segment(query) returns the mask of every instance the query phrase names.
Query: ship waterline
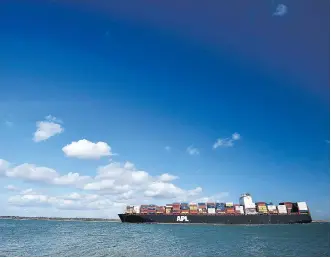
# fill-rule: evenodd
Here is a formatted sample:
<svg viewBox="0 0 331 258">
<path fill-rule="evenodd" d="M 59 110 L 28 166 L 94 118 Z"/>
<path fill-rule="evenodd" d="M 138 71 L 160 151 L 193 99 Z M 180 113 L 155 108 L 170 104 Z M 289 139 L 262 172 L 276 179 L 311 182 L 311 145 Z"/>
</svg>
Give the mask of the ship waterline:
<svg viewBox="0 0 331 258">
<path fill-rule="evenodd" d="M 166 215 L 162 214 L 158 215 L 128 214 L 118 214 L 122 222 L 129 223 L 153 223 L 186 224 L 226 224 L 224 225 L 239 224 L 245 225 L 254 224 L 288 224 L 307 223 L 311 223 L 312 221 L 310 214 L 300 214 L 282 215 L 278 214 L 256 215 L 183 215 Z"/>
</svg>

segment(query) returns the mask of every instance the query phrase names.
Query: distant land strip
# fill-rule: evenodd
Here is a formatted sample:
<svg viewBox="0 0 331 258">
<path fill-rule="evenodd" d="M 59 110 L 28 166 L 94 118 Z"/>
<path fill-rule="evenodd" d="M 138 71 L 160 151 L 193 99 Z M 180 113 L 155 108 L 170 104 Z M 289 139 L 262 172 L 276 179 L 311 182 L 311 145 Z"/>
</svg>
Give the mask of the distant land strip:
<svg viewBox="0 0 331 258">
<path fill-rule="evenodd" d="M 115 219 L 97 218 L 70 218 L 52 217 L 32 217 L 14 216 L 0 216 L 0 219 L 19 220 L 43 220 L 62 221 L 85 221 L 100 222 L 98 221 L 107 222 L 120 222 L 120 220 L 119 219 Z"/>
</svg>

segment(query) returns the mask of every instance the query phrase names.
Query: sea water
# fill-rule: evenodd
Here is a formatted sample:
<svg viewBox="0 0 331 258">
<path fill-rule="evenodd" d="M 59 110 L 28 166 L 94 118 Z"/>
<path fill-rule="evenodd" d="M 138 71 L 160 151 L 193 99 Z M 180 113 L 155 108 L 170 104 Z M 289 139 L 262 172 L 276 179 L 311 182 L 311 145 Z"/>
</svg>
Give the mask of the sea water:
<svg viewBox="0 0 331 258">
<path fill-rule="evenodd" d="M 226 225 L 222 226 L 208 225 L 177 225 L 155 224 L 131 224 L 110 222 L 40 221 L 34 220 L 0 220 L 0 256 L 330 256 L 330 223 L 315 223 L 299 225 L 264 225 L 258 226 Z"/>
</svg>

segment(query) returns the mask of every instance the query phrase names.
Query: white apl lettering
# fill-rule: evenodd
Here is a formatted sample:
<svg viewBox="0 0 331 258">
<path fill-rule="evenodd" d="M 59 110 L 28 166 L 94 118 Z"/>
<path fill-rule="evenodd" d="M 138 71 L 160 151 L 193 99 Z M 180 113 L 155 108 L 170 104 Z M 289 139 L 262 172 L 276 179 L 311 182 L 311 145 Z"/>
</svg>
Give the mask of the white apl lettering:
<svg viewBox="0 0 331 258">
<path fill-rule="evenodd" d="M 177 216 L 177 221 L 183 222 L 186 221 L 184 222 L 189 222 L 188 218 L 186 217 L 188 216 Z"/>
</svg>

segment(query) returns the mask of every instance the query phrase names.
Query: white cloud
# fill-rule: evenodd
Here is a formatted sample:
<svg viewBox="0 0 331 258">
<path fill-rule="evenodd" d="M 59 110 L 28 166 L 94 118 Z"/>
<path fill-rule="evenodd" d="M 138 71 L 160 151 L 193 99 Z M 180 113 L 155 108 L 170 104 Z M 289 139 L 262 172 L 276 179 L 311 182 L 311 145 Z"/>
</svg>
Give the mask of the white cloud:
<svg viewBox="0 0 331 258">
<path fill-rule="evenodd" d="M 183 190 L 177 187 L 173 184 L 164 182 L 152 182 L 154 183 L 149 184 L 147 189 L 144 193 L 145 196 L 147 197 L 151 197 L 170 198 L 174 198 L 178 196 L 183 194 Z"/>
<path fill-rule="evenodd" d="M 8 185 L 4 188 L 10 191 L 19 191 L 19 189 L 13 185 Z"/>
<path fill-rule="evenodd" d="M 66 156 L 70 157 L 74 157 L 82 159 L 100 159 L 101 157 L 110 156 L 112 155 L 111 148 L 108 144 L 104 142 L 100 142 L 94 143 L 89 141 L 85 139 L 82 139 L 77 142 L 73 142 L 69 144 L 62 148 L 62 150 L 65 154 Z"/>
<path fill-rule="evenodd" d="M 107 179 L 96 182 L 94 182 L 86 184 L 83 188 L 86 190 L 104 190 L 111 189 L 115 188 L 115 180 Z"/>
<path fill-rule="evenodd" d="M 96 179 L 105 179 L 103 178 L 111 179 L 118 178 L 125 174 L 127 172 L 132 173 L 130 172 L 134 169 L 134 165 L 131 163 L 126 162 L 123 167 L 122 167 L 120 163 L 116 162 L 113 162 L 109 164 L 108 165 L 99 167 L 97 171 L 97 174 Z"/>
<path fill-rule="evenodd" d="M 240 134 L 235 132 L 235 133 L 232 134 L 232 139 L 235 140 L 239 140 L 241 136 L 240 135 Z"/>
<path fill-rule="evenodd" d="M 54 179 L 54 178 L 58 177 L 58 173 L 53 169 L 52 169 L 45 167 L 37 167 L 36 165 L 32 164 L 24 163 L 24 164 L 11 168 L 6 171 L 6 175 L 9 177 L 18 178 L 29 181 L 39 181 L 48 183 L 52 183 Z"/>
<path fill-rule="evenodd" d="M 61 123 L 61 121 L 56 119 L 56 118 L 49 115 L 50 116 L 45 117 L 45 121 L 39 121 L 36 123 L 37 129 L 35 133 L 34 134 L 33 140 L 36 142 L 44 141 L 53 136 L 61 133 L 65 130 L 64 129 L 60 123 Z"/>
<path fill-rule="evenodd" d="M 200 153 L 198 149 L 193 147 L 194 146 L 189 146 L 187 149 L 188 154 L 193 155 L 199 155 Z"/>
<path fill-rule="evenodd" d="M 26 181 L 35 182 L 39 182 L 57 185 L 72 185 L 77 187 L 81 187 L 88 182 L 93 179 L 89 176 L 82 176 L 78 173 L 73 173 L 71 172 L 65 175 L 60 175 L 56 170 L 46 167 L 39 167 L 34 164 L 25 163 L 14 167 L 9 167 L 9 162 L 0 159 L 0 174 L 1 172 L 7 177 L 20 179 Z"/>
<path fill-rule="evenodd" d="M 220 138 L 214 143 L 213 148 L 215 149 L 221 146 L 225 147 L 229 147 L 233 146 L 233 141 L 230 139 L 222 139 Z"/>
<path fill-rule="evenodd" d="M 31 188 L 23 190 L 19 193 L 22 195 L 30 195 L 28 194 L 32 195 L 36 195 L 37 193 Z"/>
<path fill-rule="evenodd" d="M 51 115 L 49 115 L 45 117 L 46 120 L 51 122 L 62 123 L 63 123 L 62 120 L 59 119 Z"/>
<path fill-rule="evenodd" d="M 66 175 L 60 176 L 58 176 L 53 179 L 53 183 L 55 184 L 62 185 L 75 185 L 79 186 L 84 184 L 92 180 L 93 179 L 89 176 L 82 176 L 78 173 L 74 173 L 70 172 Z"/>
<path fill-rule="evenodd" d="M 69 199 L 75 199 L 73 200 L 77 199 L 80 199 L 81 198 L 81 194 L 74 192 L 70 194 L 66 197 Z"/>
<path fill-rule="evenodd" d="M 196 188 L 192 190 L 188 190 L 186 195 L 188 196 L 186 197 L 196 196 L 200 194 L 201 192 L 202 194 L 203 189 L 200 187 L 196 187 Z"/>
<path fill-rule="evenodd" d="M 213 150 L 214 149 L 221 147 L 232 147 L 234 145 L 234 141 L 238 141 L 241 137 L 240 134 L 235 132 L 235 133 L 232 134 L 231 139 L 230 137 L 222 139 L 222 138 L 217 139 L 213 146 Z"/>
<path fill-rule="evenodd" d="M 124 165 L 115 162 L 98 168 L 97 174 L 94 182 L 89 183 L 84 186 L 84 190 L 90 190 L 97 191 L 98 193 L 103 195 L 108 194 L 114 194 L 118 195 L 118 198 L 126 200 L 132 198 L 141 200 L 145 197 L 162 198 L 177 198 L 181 199 L 197 195 L 203 190 L 200 188 L 189 190 L 185 190 L 180 188 L 169 182 L 178 178 L 177 176 L 171 175 L 166 173 L 159 176 L 152 176 L 145 171 L 139 170 L 131 163 L 126 162 Z"/>
<path fill-rule="evenodd" d="M 10 165 L 11 164 L 7 161 L 3 159 L 0 159 L 0 175 L 4 175 L 6 172 Z"/>
<path fill-rule="evenodd" d="M 8 199 L 8 203 L 15 206 L 47 206 L 51 204 L 49 199 L 48 196 L 39 194 L 35 194 L 34 193 L 30 194 L 24 194 L 12 196 Z"/>
<path fill-rule="evenodd" d="M 186 191 L 178 187 L 171 183 L 163 182 L 152 182 L 152 183 L 148 185 L 147 189 L 145 190 L 144 194 L 146 197 L 150 197 L 166 199 L 170 199 L 174 198 L 178 200 L 187 200 L 189 197 L 198 195 L 202 192 L 202 188 L 201 187 L 197 187 L 196 189 Z"/>
<path fill-rule="evenodd" d="M 287 6 L 283 4 L 278 4 L 274 13 L 273 12 L 273 16 L 285 16 L 283 15 L 287 14 L 288 10 Z"/>
<path fill-rule="evenodd" d="M 67 195 L 53 196 L 46 194 L 31 191 L 31 189 L 28 189 L 15 196 L 11 196 L 8 200 L 8 202 L 11 206 L 26 207 L 51 207 L 57 210 L 67 210 L 71 211 L 78 210 L 84 211 L 85 210 L 101 210 L 110 211 L 109 217 L 117 218 L 117 213 L 122 211 L 126 204 L 119 203 L 111 199 L 111 198 L 93 194 L 79 194 L 75 192 L 71 193 Z"/>
<path fill-rule="evenodd" d="M 132 182 L 135 184 L 140 184 L 146 182 L 148 179 L 149 181 L 149 174 L 147 172 L 143 171 L 134 171 L 134 173 L 133 171 L 131 175 L 132 179 Z"/>
<path fill-rule="evenodd" d="M 227 196 L 228 198 L 229 194 L 228 192 L 221 192 L 219 193 L 211 196 L 203 197 L 199 198 L 194 201 L 197 202 L 207 202 L 211 201 L 212 202 L 223 202 L 227 201 Z"/>
<path fill-rule="evenodd" d="M 135 168 L 134 164 L 127 161 L 126 163 L 125 161 L 124 168 L 130 170 L 136 169 Z"/>
<path fill-rule="evenodd" d="M 159 176 L 159 180 L 163 182 L 167 182 L 172 181 L 179 178 L 178 177 L 178 176 L 171 175 L 167 173 L 164 173 L 166 174 L 161 174 L 163 175 Z"/>
</svg>

